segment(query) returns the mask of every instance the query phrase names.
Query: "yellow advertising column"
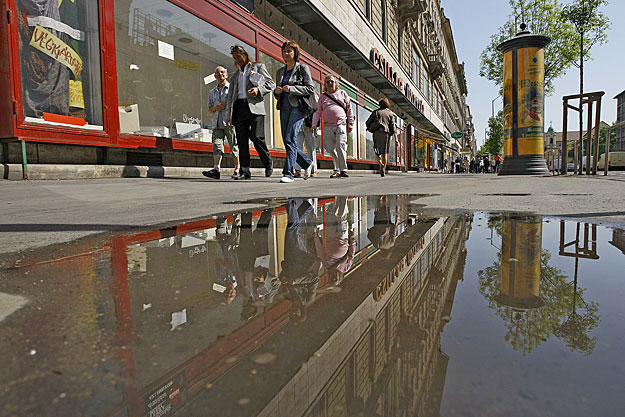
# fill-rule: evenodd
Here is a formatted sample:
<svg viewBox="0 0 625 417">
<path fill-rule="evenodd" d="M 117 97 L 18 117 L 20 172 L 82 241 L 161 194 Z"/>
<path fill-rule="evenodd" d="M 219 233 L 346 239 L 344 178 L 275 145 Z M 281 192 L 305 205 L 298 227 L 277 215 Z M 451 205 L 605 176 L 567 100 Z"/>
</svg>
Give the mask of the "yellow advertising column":
<svg viewBox="0 0 625 417">
<path fill-rule="evenodd" d="M 500 293 L 494 297 L 495 301 L 519 310 L 527 310 L 542 307 L 545 303 L 539 295 L 541 268 L 542 230 L 541 218 L 537 216 L 524 216 L 518 217 L 506 216 L 503 221 L 502 234 L 501 263 L 501 284 Z"/>
<path fill-rule="evenodd" d="M 549 174 L 544 157 L 544 47 L 550 42 L 550 38 L 538 35 L 532 35 L 527 31 L 522 31 L 513 38 L 498 45 L 497 49 L 504 54 L 504 161 L 498 175 L 526 175 Z M 521 25 L 522 30 L 526 29 Z"/>
</svg>

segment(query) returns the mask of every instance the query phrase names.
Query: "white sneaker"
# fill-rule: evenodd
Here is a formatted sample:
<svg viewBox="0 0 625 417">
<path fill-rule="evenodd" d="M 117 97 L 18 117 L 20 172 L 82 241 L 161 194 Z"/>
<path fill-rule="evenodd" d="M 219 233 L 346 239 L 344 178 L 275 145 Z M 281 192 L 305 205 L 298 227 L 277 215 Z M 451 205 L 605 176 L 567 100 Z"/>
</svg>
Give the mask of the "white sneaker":
<svg viewBox="0 0 625 417">
<path fill-rule="evenodd" d="M 290 183 L 294 181 L 294 179 L 289 177 L 283 176 L 280 181 L 282 183 Z"/>
<path fill-rule="evenodd" d="M 304 170 L 303 175 L 303 179 L 306 180 L 309 178 L 310 178 L 310 166 L 308 169 Z"/>
</svg>

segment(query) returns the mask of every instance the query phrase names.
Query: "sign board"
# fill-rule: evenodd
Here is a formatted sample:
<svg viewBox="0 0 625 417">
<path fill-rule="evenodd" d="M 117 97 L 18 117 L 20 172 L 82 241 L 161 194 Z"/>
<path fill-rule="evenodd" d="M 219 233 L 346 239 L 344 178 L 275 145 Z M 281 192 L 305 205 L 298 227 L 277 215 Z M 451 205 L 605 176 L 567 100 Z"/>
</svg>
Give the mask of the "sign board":
<svg viewBox="0 0 625 417">
<path fill-rule="evenodd" d="M 464 133 L 462 132 L 453 132 L 451 135 L 452 138 L 458 139 L 463 137 L 464 135 Z"/>
</svg>

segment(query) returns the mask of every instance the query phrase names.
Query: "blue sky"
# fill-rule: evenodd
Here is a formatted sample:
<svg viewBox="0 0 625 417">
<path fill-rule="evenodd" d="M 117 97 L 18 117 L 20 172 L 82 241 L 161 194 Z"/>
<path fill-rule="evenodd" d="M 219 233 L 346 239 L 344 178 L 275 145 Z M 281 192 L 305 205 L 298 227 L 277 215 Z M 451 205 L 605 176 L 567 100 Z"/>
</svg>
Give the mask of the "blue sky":
<svg viewBox="0 0 625 417">
<path fill-rule="evenodd" d="M 478 146 L 484 142 L 485 131 L 491 112 L 491 101 L 498 96 L 498 90 L 494 83 L 479 76 L 479 66 L 480 54 L 489 43 L 490 37 L 506 20 L 511 10 L 507 0 L 442 0 L 441 5 L 444 9 L 445 15 L 450 19 L 459 61 L 464 62 L 469 93 L 468 100 L 474 120 L 475 129 Z M 591 49 L 592 60 L 584 63 L 584 92 L 606 91 L 602 103 L 602 120 L 611 124 L 616 120 L 616 101 L 612 98 L 625 89 L 625 55 L 622 41 L 625 37 L 625 26 L 622 21 L 625 17 L 625 0 L 610 0 L 608 5 L 602 9 L 609 16 L 612 26 L 607 33 L 609 42 Z M 571 66 L 566 75 L 554 81 L 555 92 L 545 100 L 545 130 L 551 121 L 556 132 L 562 130 L 562 96 L 579 93 L 579 69 Z M 569 130 L 576 130 L 578 117 L 576 112 L 569 111 Z M 496 112 L 502 108 L 502 101 L 499 97 L 494 103 Z"/>
</svg>

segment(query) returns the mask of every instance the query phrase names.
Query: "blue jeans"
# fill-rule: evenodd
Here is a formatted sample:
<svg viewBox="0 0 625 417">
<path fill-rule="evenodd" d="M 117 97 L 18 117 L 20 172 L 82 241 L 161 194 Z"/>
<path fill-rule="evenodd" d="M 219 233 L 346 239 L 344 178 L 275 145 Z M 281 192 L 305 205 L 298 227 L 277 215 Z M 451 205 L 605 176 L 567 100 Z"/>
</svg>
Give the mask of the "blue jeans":
<svg viewBox="0 0 625 417">
<path fill-rule="evenodd" d="M 311 163 L 310 159 L 302 150 L 297 147 L 296 140 L 298 134 L 303 124 L 305 117 L 298 107 L 291 107 L 280 110 L 280 116 L 282 136 L 286 151 L 286 160 L 282 172 L 284 177 L 294 178 L 294 174 L 293 169 L 296 161 L 302 169 L 307 169 Z"/>
</svg>

